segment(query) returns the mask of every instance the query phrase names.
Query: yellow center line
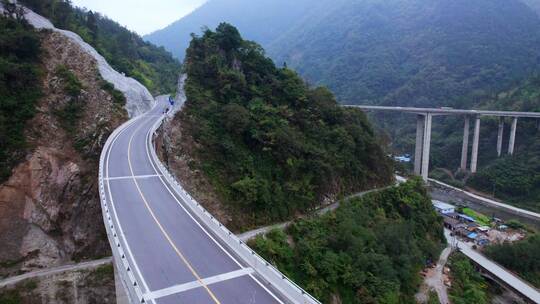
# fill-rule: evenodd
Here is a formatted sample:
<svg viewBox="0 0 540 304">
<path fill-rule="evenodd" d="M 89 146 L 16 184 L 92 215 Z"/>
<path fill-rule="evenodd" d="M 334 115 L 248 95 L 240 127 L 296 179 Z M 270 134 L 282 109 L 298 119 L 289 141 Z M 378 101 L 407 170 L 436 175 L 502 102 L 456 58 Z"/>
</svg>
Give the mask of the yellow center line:
<svg viewBox="0 0 540 304">
<path fill-rule="evenodd" d="M 128 145 L 128 163 L 131 173 L 133 180 L 140 195 L 146 207 L 163 234 L 166 238 L 177 254 L 192 273 L 196 279 L 207 292 L 216 304 L 221 304 L 220 302 L 214 294 L 210 289 L 204 282 L 200 275 L 198 274 L 179 249 L 174 243 L 171 238 L 157 218 L 154 213 L 152 209 L 149 205 L 144 195 L 141 190 L 136 178 L 135 177 L 131 162 L 131 152 L 130 154 L 132 139 L 133 141 L 134 136 L 144 124 L 141 124 L 134 132 L 131 136 Z"/>
</svg>

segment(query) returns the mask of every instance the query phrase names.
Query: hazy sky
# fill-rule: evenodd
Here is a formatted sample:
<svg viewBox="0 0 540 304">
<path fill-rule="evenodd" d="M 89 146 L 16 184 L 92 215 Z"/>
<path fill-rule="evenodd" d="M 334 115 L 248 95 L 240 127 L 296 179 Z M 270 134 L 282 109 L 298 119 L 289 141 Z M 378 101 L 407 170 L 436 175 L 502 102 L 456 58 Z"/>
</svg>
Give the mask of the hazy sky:
<svg viewBox="0 0 540 304">
<path fill-rule="evenodd" d="M 76 6 L 85 7 L 91 10 L 99 12 L 118 22 L 131 30 L 143 35 L 162 28 L 182 17 L 189 13 L 207 0 L 71 0 Z"/>
</svg>

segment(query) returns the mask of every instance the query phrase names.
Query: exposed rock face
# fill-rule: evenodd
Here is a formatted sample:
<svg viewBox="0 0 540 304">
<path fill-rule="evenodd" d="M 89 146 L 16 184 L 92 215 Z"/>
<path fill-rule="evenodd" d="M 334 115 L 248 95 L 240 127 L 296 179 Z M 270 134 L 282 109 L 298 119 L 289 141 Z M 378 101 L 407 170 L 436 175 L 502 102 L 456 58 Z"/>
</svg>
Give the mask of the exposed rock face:
<svg viewBox="0 0 540 304">
<path fill-rule="evenodd" d="M 122 106 L 114 103 L 111 95 L 102 89 L 103 81 L 100 76 L 96 60 L 72 40 L 57 32 L 45 32 L 43 36 L 43 48 L 45 52 L 43 86 L 44 97 L 39 101 L 36 116 L 27 124 L 26 135 L 30 148 L 26 159 L 15 168 L 9 180 L 0 185 L 0 260 L 0 277 L 34 269 L 62 264 L 67 261 L 93 258 L 108 255 L 110 250 L 104 230 L 97 187 L 98 161 L 102 146 L 110 133 L 128 117 Z M 65 65 L 84 86 L 79 98 L 85 103 L 73 133 L 68 133 L 60 123 L 57 110 L 71 101 L 64 91 L 64 86 L 56 71 L 59 65 Z"/>
</svg>

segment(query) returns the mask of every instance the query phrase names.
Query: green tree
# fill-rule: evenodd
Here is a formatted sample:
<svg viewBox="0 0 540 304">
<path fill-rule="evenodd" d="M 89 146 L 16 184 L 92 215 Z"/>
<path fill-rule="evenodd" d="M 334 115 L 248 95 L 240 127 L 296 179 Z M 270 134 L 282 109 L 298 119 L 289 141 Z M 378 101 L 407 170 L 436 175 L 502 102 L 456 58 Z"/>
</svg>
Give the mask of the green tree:
<svg viewBox="0 0 540 304">
<path fill-rule="evenodd" d="M 41 76 L 40 60 L 41 46 L 39 35 L 22 19 L 13 18 L 11 14 L 7 16 L 0 16 L 0 182 L 10 176 L 11 170 L 24 156 L 27 146 L 24 135 L 25 122 L 32 118 L 35 112 L 35 106 L 41 94 L 40 80 Z"/>
<path fill-rule="evenodd" d="M 98 28 L 96 15 L 91 11 L 90 10 L 87 14 L 86 26 L 87 26 L 91 36 L 92 42 L 95 45 L 97 43 L 98 33 Z"/>
<path fill-rule="evenodd" d="M 275 230 L 265 236 L 259 236 L 249 243 L 251 247 L 308 291 L 325 303 L 332 303 L 335 295 L 344 303 L 414 303 L 414 294 L 421 281 L 419 272 L 429 258 L 433 260 L 440 252 L 443 240 L 441 219 L 432 208 L 430 199 L 420 180 L 413 180 L 397 187 L 342 202 L 338 209 L 323 216 L 298 220 L 285 231 Z"/>
<path fill-rule="evenodd" d="M 239 227 L 289 218 L 297 212 L 305 211 L 320 204 L 325 197 L 343 195 L 377 185 L 389 183 L 392 178 L 391 164 L 382 151 L 364 114 L 359 111 L 342 109 L 337 103 L 331 92 L 323 88 L 310 88 L 294 71 L 284 68 L 277 68 L 256 43 L 242 39 L 237 29 L 223 22 L 215 31 L 206 30 L 202 37 L 194 36 L 187 54 L 184 69 L 188 75 L 186 86 L 187 101 L 181 115 L 182 125 L 197 143 L 196 157 L 200 169 L 205 173 L 220 192 L 222 200 L 238 214 L 250 214 L 249 222 L 235 221 Z"/>
<path fill-rule="evenodd" d="M 456 254 L 451 257 L 449 263 L 451 271 L 452 283 L 452 287 L 450 290 L 450 297 L 455 304 L 464 304 L 473 303 L 484 304 L 488 303 L 488 297 L 486 292 L 487 284 L 478 272 L 474 268 L 468 258 L 461 254 Z"/>
<path fill-rule="evenodd" d="M 498 245 L 493 245 L 486 247 L 485 254 L 497 262 L 511 270 L 517 272 L 518 274 L 538 288 L 540 288 L 540 261 L 538 257 L 540 256 L 540 235 L 534 234 L 524 240 L 513 243 L 506 243 Z"/>
</svg>

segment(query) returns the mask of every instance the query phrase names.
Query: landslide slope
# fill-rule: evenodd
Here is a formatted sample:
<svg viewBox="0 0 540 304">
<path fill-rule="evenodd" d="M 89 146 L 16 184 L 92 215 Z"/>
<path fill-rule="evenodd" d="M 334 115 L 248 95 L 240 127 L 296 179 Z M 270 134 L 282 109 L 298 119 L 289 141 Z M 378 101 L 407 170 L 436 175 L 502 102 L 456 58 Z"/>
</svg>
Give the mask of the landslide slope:
<svg viewBox="0 0 540 304">
<path fill-rule="evenodd" d="M 187 77 L 185 88 L 187 99 L 183 109 L 166 128 L 171 148 L 167 157 L 170 167 L 188 166 L 191 176 L 179 178 L 186 183 L 203 180 L 204 191 L 193 191 L 207 195 L 209 187 L 216 196 L 199 198 L 213 210 L 217 200 L 222 205 L 220 218 L 235 230 L 291 217 L 318 206 L 337 197 L 376 186 L 392 182 L 392 166 L 379 145 L 364 114 L 359 111 L 341 108 L 326 88 L 311 88 L 292 70 L 276 67 L 257 43 L 243 40 L 234 26 L 223 23 L 214 31 L 207 30 L 201 37 L 194 37 L 187 52 L 184 67 Z"/>
<path fill-rule="evenodd" d="M 127 118 L 124 96 L 101 78 L 95 59 L 71 39 L 58 32 L 48 31 L 37 32 L 22 19 L 18 20 L 1 16 L 0 21 L 0 66 L 3 76 L 0 81 L 0 152 L 3 169 L 0 183 L 0 276 L 6 276 L 35 269 L 59 265 L 67 262 L 100 257 L 111 254 L 104 231 L 97 184 L 98 159 L 103 145 L 109 134 Z"/>
<path fill-rule="evenodd" d="M 136 79 L 155 95 L 172 93 L 175 89 L 180 63 L 172 57 L 170 53 L 145 41 L 138 35 L 112 20 L 98 13 L 73 6 L 69 0 L 20 0 L 19 2 L 48 19 L 58 28 L 74 32 L 101 54 L 114 69 Z"/>
</svg>

